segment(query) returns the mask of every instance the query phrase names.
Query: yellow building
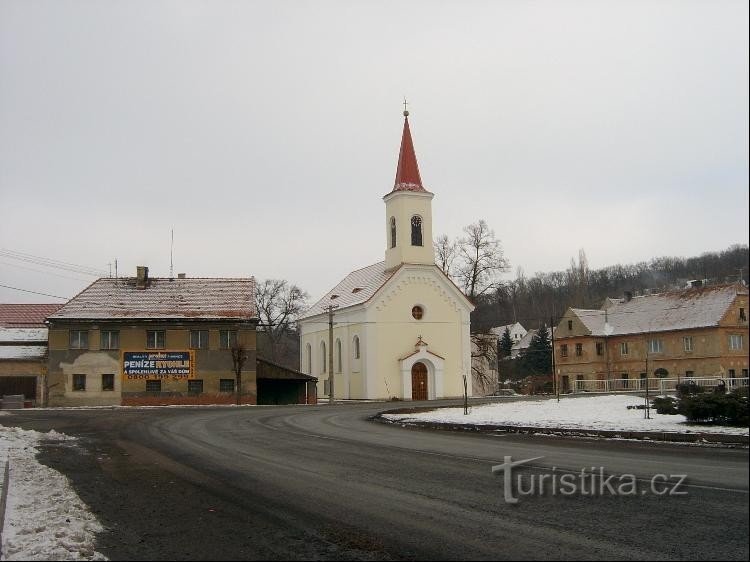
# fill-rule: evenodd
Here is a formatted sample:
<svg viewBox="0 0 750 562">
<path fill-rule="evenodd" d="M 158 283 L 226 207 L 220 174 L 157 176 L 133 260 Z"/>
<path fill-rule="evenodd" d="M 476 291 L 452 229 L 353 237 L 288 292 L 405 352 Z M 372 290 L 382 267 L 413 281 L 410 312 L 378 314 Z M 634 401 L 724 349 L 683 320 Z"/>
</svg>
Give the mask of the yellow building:
<svg viewBox="0 0 750 562">
<path fill-rule="evenodd" d="M 724 379 L 730 387 L 748 383 L 748 289 L 740 284 L 701 286 L 684 290 L 634 297 L 627 293 L 624 299 L 608 299 L 600 310 L 568 309 L 555 330 L 555 364 L 561 390 L 631 390 L 645 388 L 643 379 L 649 378 L 649 387 L 655 387 L 653 379 L 711 378 Z"/>
<path fill-rule="evenodd" d="M 97 280 L 49 317 L 48 392 L 50 406 L 200 404 L 235 403 L 239 391 L 242 403 L 257 403 L 256 367 L 256 326 L 258 319 L 254 303 L 255 282 L 253 278 L 173 278 L 150 278 L 147 267 L 138 267 L 137 277 Z M 232 353 L 244 347 L 245 361 L 238 389 Z"/>
<path fill-rule="evenodd" d="M 328 395 L 329 329 L 328 307 L 334 306 L 333 351 L 334 393 L 335 398 L 368 399 L 433 399 L 463 395 L 465 374 L 470 396 L 472 391 L 471 373 L 470 314 L 474 307 L 463 294 L 435 264 L 432 240 L 432 193 L 423 188 L 410 132 L 406 110 L 395 183 L 392 191 L 383 197 L 386 209 L 384 225 L 386 246 L 384 260 L 353 272 L 347 276 L 304 314 L 299 323 L 301 337 L 300 362 L 302 371 L 319 378 L 318 396 Z"/>
</svg>

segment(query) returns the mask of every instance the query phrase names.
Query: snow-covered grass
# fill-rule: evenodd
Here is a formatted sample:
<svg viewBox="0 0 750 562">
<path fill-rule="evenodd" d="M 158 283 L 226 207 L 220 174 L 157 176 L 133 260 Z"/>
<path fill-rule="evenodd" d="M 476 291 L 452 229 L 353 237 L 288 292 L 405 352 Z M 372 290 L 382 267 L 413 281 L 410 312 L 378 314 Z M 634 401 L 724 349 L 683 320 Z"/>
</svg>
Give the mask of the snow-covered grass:
<svg viewBox="0 0 750 562">
<path fill-rule="evenodd" d="M 52 431 L 44 433 L 17 428 L 0 426 L 0 467 L 4 470 L 5 460 L 10 459 L 9 490 L 2 537 L 3 541 L 0 558 L 4 560 L 107 560 L 102 554 L 94 551 L 95 535 L 104 529 L 76 494 L 66 477 L 36 460 L 37 447 L 41 441 L 72 441 L 76 438 Z"/>
<path fill-rule="evenodd" d="M 748 428 L 711 425 L 694 425 L 686 423 L 686 418 L 681 415 L 662 415 L 651 409 L 651 419 L 644 419 L 644 410 L 627 409 L 631 406 L 644 404 L 644 399 L 637 396 L 605 395 L 600 396 L 566 397 L 560 400 L 548 399 L 529 401 L 525 400 L 472 407 L 469 415 L 464 415 L 463 408 L 443 408 L 419 413 L 399 414 L 384 414 L 385 419 L 402 422 L 413 421 L 481 425 L 497 425 L 565 429 L 672 432 L 681 433 L 719 433 L 737 435 L 748 435 Z"/>
</svg>

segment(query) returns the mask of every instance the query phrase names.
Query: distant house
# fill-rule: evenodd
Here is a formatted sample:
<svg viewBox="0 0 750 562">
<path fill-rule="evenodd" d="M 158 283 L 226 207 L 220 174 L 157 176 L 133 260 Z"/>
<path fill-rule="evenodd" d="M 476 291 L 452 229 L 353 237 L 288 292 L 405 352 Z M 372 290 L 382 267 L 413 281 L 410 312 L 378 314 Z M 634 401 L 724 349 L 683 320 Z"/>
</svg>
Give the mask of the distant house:
<svg viewBox="0 0 750 562">
<path fill-rule="evenodd" d="M 46 372 L 47 344 L 47 328 L 44 322 L 45 318 L 59 309 L 61 304 L 0 304 L 0 399 L 5 395 L 22 395 L 27 404 L 34 405 L 44 403 L 44 379 Z"/>
<path fill-rule="evenodd" d="M 495 327 L 490 329 L 490 333 L 494 334 L 499 341 L 507 329 L 509 330 L 511 339 L 515 346 L 527 333 L 527 330 L 518 322 L 514 322 L 516 323 Z"/>
<path fill-rule="evenodd" d="M 94 282 L 48 318 L 49 334 L 48 372 L 49 404 L 55 406 L 92 405 L 136 405 L 233 403 L 236 399 L 232 351 L 239 344 L 244 346 L 247 358 L 242 375 L 241 400 L 245 403 L 256 403 L 256 326 L 258 318 L 254 302 L 255 282 L 253 278 L 188 278 L 181 274 L 176 278 L 149 278 L 147 267 L 139 267 L 135 278 L 103 278 Z"/>
<path fill-rule="evenodd" d="M 632 380 L 656 377 L 703 377 L 707 376 L 748 380 L 748 289 L 740 284 L 710 286 L 699 286 L 683 290 L 635 297 L 628 293 L 621 299 L 607 299 L 602 309 L 568 309 L 556 329 L 554 350 L 556 367 L 562 391 L 570 390 L 575 381 L 618 380 L 625 386 Z"/>
<path fill-rule="evenodd" d="M 511 359 L 515 359 L 524 355 L 527 351 L 533 339 L 538 333 L 538 329 L 530 329 L 520 340 L 514 343 L 511 349 Z M 549 337 L 552 338 L 553 327 L 552 331 L 548 329 Z"/>
</svg>

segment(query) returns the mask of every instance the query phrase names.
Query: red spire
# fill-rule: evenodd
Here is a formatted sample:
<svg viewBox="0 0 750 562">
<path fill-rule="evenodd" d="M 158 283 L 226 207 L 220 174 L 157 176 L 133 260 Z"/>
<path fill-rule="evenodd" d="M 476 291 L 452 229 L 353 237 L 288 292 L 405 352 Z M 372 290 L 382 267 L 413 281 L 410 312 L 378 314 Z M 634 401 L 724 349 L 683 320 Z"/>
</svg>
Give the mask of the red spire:
<svg viewBox="0 0 750 562">
<path fill-rule="evenodd" d="M 404 111 L 405 118 L 396 176 L 393 191 L 412 191 L 427 192 L 422 184 L 420 176 L 415 152 L 410 131 L 408 119 L 409 111 Z"/>
</svg>

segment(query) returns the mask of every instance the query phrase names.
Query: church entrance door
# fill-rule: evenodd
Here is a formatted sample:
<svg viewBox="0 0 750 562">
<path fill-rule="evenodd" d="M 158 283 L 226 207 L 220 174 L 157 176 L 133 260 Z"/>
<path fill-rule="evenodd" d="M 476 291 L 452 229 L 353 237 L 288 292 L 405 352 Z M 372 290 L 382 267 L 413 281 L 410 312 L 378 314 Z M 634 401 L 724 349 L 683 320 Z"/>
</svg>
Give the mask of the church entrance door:
<svg viewBox="0 0 750 562">
<path fill-rule="evenodd" d="M 417 362 L 412 367 L 412 400 L 428 400 L 428 387 L 427 368 L 423 363 Z"/>
</svg>

